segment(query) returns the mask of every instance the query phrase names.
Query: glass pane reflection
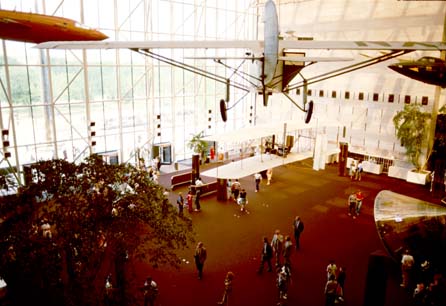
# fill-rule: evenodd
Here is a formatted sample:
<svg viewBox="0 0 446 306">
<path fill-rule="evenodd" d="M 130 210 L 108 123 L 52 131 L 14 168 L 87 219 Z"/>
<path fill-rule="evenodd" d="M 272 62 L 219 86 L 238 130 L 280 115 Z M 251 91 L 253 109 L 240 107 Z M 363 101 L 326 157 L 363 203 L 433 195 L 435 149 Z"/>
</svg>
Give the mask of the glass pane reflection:
<svg viewBox="0 0 446 306">
<path fill-rule="evenodd" d="M 404 251 L 408 249 L 414 257 L 418 265 L 427 259 L 437 268 L 445 272 L 445 266 L 444 259 L 446 255 L 446 208 L 438 205 L 389 191 L 385 190 L 376 195 L 374 209 L 375 223 L 380 237 L 386 249 L 393 258 L 399 262 Z"/>
</svg>

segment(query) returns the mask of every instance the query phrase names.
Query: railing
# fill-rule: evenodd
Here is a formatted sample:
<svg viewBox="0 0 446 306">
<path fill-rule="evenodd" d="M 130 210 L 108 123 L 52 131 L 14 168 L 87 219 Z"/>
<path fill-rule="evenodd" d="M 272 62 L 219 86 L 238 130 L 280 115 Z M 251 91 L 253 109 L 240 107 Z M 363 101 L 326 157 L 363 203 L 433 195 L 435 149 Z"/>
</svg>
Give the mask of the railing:
<svg viewBox="0 0 446 306">
<path fill-rule="evenodd" d="M 192 172 L 187 172 L 185 173 L 174 175 L 171 177 L 171 190 L 172 190 L 177 186 L 178 186 L 191 183 Z"/>
<path fill-rule="evenodd" d="M 203 196 L 217 192 L 217 188 L 218 184 L 217 181 L 209 183 L 199 186 L 193 185 L 190 186 L 190 190 L 191 190 L 193 195 L 195 195 L 197 190 L 200 190 L 201 194 L 199 195 Z"/>
</svg>

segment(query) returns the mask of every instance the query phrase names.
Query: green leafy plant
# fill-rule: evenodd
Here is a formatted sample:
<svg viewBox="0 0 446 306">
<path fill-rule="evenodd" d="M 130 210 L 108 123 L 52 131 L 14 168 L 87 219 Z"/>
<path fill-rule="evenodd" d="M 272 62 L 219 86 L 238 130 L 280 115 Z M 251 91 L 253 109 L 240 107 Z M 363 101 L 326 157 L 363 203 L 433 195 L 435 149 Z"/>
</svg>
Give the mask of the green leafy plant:
<svg viewBox="0 0 446 306">
<path fill-rule="evenodd" d="M 195 153 L 200 155 L 200 157 L 204 157 L 204 155 L 208 148 L 208 142 L 202 139 L 204 136 L 204 131 L 202 131 L 197 134 L 192 136 L 191 140 L 188 142 L 188 146 L 190 150 L 191 148 Z"/>
<path fill-rule="evenodd" d="M 136 289 L 136 280 L 124 272 L 125 261 L 144 261 L 154 268 L 164 265 L 179 267 L 181 260 L 176 252 L 188 247 L 193 241 L 192 221 L 188 218 L 179 216 L 175 207 L 169 203 L 161 186 L 152 182 L 147 173 L 127 164 L 115 165 L 106 164 L 99 156 L 93 155 L 79 165 L 62 160 L 41 161 L 32 165 L 27 185 L 20 188 L 16 194 L 0 198 L 0 233 L 0 275 L 6 282 L 13 298 L 13 305 L 45 304 L 50 305 L 101 305 L 104 294 L 104 282 L 109 272 L 114 276 L 116 289 L 122 305 L 135 305 L 134 297 L 129 292 L 132 283 Z M 50 235 L 44 230 L 45 223 L 49 229 Z"/>
<path fill-rule="evenodd" d="M 397 112 L 393 119 L 393 123 L 395 127 L 397 137 L 406 150 L 406 155 L 415 168 L 417 172 L 424 170 L 426 164 L 428 153 L 426 156 L 425 161 L 421 161 L 423 153 L 427 145 L 429 126 L 431 122 L 431 114 L 421 110 L 419 105 L 415 104 L 405 105 L 404 109 Z"/>
</svg>

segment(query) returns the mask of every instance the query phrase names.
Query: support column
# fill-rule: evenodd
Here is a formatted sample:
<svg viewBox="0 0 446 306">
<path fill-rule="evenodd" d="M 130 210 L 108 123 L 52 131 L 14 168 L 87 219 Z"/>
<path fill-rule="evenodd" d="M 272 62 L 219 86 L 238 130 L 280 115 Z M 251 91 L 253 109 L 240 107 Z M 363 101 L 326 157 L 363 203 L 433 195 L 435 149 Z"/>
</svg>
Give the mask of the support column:
<svg viewBox="0 0 446 306">
<path fill-rule="evenodd" d="M 198 154 L 194 154 L 193 156 L 192 154 L 192 167 L 191 180 L 191 184 L 194 185 L 197 178 L 200 177 L 199 160 L 200 156 Z"/>
<path fill-rule="evenodd" d="M 338 172 L 339 176 L 345 176 L 346 168 L 347 164 L 348 152 L 348 143 L 342 142 L 340 144 L 339 163 L 339 170 Z"/>
<path fill-rule="evenodd" d="M 227 179 L 223 179 L 219 178 L 217 180 L 217 200 L 220 201 L 226 201 L 228 200 L 227 195 Z"/>
</svg>

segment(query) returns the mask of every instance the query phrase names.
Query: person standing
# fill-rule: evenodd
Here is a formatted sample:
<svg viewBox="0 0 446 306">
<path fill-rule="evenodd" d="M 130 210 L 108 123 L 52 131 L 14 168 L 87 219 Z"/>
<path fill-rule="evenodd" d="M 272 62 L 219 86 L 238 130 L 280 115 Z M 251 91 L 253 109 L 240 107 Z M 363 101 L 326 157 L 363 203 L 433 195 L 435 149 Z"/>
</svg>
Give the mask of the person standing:
<svg viewBox="0 0 446 306">
<path fill-rule="evenodd" d="M 158 155 L 157 160 L 157 171 L 160 172 L 161 165 L 162 165 L 161 159 Z"/>
<path fill-rule="evenodd" d="M 152 167 L 155 172 L 159 171 L 158 164 L 159 166 L 159 158 L 157 155 L 152 161 Z"/>
<path fill-rule="evenodd" d="M 153 281 L 152 277 L 148 276 L 142 288 L 144 295 L 144 306 L 154 306 L 154 303 L 156 298 L 158 294 L 158 287 L 155 281 Z"/>
<path fill-rule="evenodd" d="M 331 276 L 334 276 L 335 280 L 337 276 L 337 267 L 334 260 L 332 259 L 327 266 L 326 270 L 327 274 L 327 280 L 329 280 Z"/>
<path fill-rule="evenodd" d="M 199 212 L 200 210 L 201 212 L 200 198 L 201 194 L 201 190 L 198 188 L 196 189 L 195 198 L 195 203 L 196 207 L 195 211 Z"/>
<path fill-rule="evenodd" d="M 105 306 L 109 306 L 113 305 L 115 301 L 114 298 L 114 294 L 115 290 L 113 287 L 111 274 L 109 274 L 106 279 L 105 286 L 105 291 L 104 302 Z"/>
<path fill-rule="evenodd" d="M 341 266 L 339 269 L 339 272 L 337 277 L 337 281 L 339 285 L 339 292 L 337 295 L 338 299 L 342 301 L 344 301 L 344 288 L 346 276 L 346 268 Z"/>
<path fill-rule="evenodd" d="M 210 151 L 210 159 L 213 161 L 215 157 L 215 150 L 213 146 L 211 146 Z"/>
<path fill-rule="evenodd" d="M 232 282 L 235 276 L 233 272 L 229 271 L 226 275 L 224 282 L 224 290 L 222 298 L 223 299 L 219 302 L 216 303 L 219 305 L 225 305 L 223 304 L 229 305 L 229 295 L 231 294 L 232 290 Z"/>
<path fill-rule="evenodd" d="M 405 250 L 405 252 L 403 256 L 402 257 L 401 263 L 402 277 L 402 282 L 400 286 L 405 288 L 409 287 L 411 280 L 412 269 L 415 263 L 414 259 L 412 255 L 410 255 L 409 250 Z"/>
<path fill-rule="evenodd" d="M 329 279 L 326 284 L 324 292 L 326 297 L 325 306 L 334 306 L 336 301 L 336 294 L 338 286 L 338 284 L 334 275 L 330 275 Z"/>
<path fill-rule="evenodd" d="M 260 274 L 262 273 L 264 268 L 264 264 L 267 263 L 268 267 L 268 272 L 271 272 L 272 270 L 271 260 L 272 256 L 272 248 L 268 241 L 267 237 L 263 237 L 263 245 L 261 255 L 261 263 L 258 272 Z"/>
<path fill-rule="evenodd" d="M 355 175 L 355 179 L 359 181 L 361 181 L 362 174 L 363 170 L 363 166 L 362 161 L 358 161 L 360 162 L 358 163 Z"/>
<path fill-rule="evenodd" d="M 188 207 L 188 212 L 191 213 L 192 213 L 193 209 L 193 197 L 191 189 L 190 191 L 189 189 L 186 199 Z"/>
<path fill-rule="evenodd" d="M 178 195 L 177 199 L 178 211 L 179 216 L 183 216 L 184 200 L 183 195 L 182 197 L 182 192 L 179 192 Z"/>
<path fill-rule="evenodd" d="M 262 178 L 261 174 L 257 172 L 257 173 L 254 174 L 255 182 L 255 192 L 259 192 L 260 184 Z"/>
<path fill-rule="evenodd" d="M 231 190 L 232 184 L 232 180 L 230 179 L 228 179 L 227 184 L 227 199 L 231 200 L 232 196 L 232 188 Z"/>
<path fill-rule="evenodd" d="M 195 250 L 194 258 L 196 266 L 198 273 L 198 279 L 202 279 L 203 270 L 204 264 L 206 260 L 207 256 L 207 251 L 205 247 L 204 246 L 203 242 L 199 242 Z"/>
<path fill-rule="evenodd" d="M 201 177 L 198 177 L 195 182 L 195 186 L 197 187 L 200 187 L 204 185 L 203 180 L 202 182 Z M 196 188 L 198 189 L 200 188 Z"/>
<path fill-rule="evenodd" d="M 356 173 L 356 167 L 355 162 L 356 161 L 352 160 L 350 165 L 349 174 L 352 181 L 355 177 Z"/>
<path fill-rule="evenodd" d="M 286 236 L 285 238 L 285 242 L 283 250 L 284 264 L 291 268 L 291 262 L 292 244 L 291 238 L 290 236 Z"/>
<path fill-rule="evenodd" d="M 358 190 L 356 193 L 355 198 L 356 196 L 356 215 L 359 216 L 360 210 L 362 206 L 362 203 L 365 197 L 361 191 L 362 190 Z"/>
<path fill-rule="evenodd" d="M 281 265 L 281 258 L 283 250 L 283 241 L 284 237 L 283 236 L 280 232 L 281 231 L 277 229 L 275 232 L 271 241 L 271 245 L 273 249 L 275 256 L 275 263 L 276 267 L 282 266 Z"/>
<path fill-rule="evenodd" d="M 272 178 L 273 173 L 273 169 L 271 168 L 267 169 L 266 175 L 267 177 L 267 185 L 270 185 Z"/>
<path fill-rule="evenodd" d="M 353 193 L 349 195 L 348 202 L 348 209 L 349 207 L 348 214 L 349 216 L 353 216 L 353 219 L 356 219 L 356 195 L 357 194 Z"/>
<path fill-rule="evenodd" d="M 234 179 L 236 180 L 232 183 L 231 188 L 232 193 L 234 201 L 237 202 L 241 187 L 241 185 L 238 179 Z"/>
<path fill-rule="evenodd" d="M 300 216 L 296 216 L 293 225 L 295 241 L 295 247 L 297 251 L 300 247 L 300 236 L 304 229 L 304 225 L 301 219 L 300 220 Z"/>
</svg>

